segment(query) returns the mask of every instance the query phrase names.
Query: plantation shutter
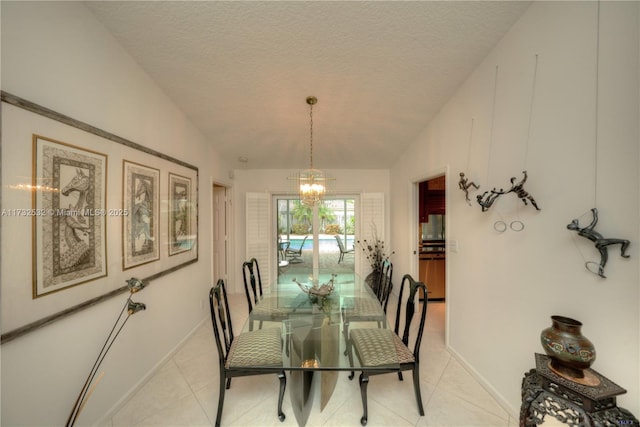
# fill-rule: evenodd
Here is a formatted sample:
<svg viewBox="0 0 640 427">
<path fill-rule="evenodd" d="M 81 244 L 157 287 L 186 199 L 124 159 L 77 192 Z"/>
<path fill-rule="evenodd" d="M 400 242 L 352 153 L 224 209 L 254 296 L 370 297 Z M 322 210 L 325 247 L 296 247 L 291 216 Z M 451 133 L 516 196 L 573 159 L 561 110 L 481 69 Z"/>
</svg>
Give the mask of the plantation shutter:
<svg viewBox="0 0 640 427">
<path fill-rule="evenodd" d="M 384 193 L 362 193 L 360 199 L 360 235 L 357 240 L 361 240 L 373 241 L 376 237 L 380 240 L 385 240 L 385 212 Z M 364 256 L 360 264 L 360 274 L 363 278 L 371 272 L 371 268 Z"/>
<path fill-rule="evenodd" d="M 246 193 L 246 202 L 245 206 L 246 214 L 246 246 L 245 262 L 255 257 L 258 261 L 263 287 L 269 288 L 270 283 L 271 274 L 270 251 L 270 211 L 269 207 L 270 195 L 263 193 Z"/>
</svg>

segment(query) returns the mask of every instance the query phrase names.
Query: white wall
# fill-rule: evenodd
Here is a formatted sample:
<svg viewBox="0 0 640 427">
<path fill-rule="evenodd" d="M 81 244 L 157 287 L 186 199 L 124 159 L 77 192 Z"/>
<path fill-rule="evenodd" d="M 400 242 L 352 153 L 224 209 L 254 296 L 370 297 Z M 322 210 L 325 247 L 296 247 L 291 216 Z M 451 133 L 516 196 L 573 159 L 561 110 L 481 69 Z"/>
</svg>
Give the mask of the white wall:
<svg viewBox="0 0 640 427">
<path fill-rule="evenodd" d="M 245 204 L 245 193 L 250 192 L 265 192 L 269 194 L 291 194 L 295 187 L 288 178 L 300 170 L 234 170 L 233 207 L 235 226 L 234 242 L 236 246 L 234 252 L 235 262 L 232 268 L 232 273 L 236 276 L 228 281 L 232 284 L 230 288 L 235 292 L 244 292 L 242 286 L 242 262 L 246 261 Z M 389 202 L 390 198 L 389 191 L 389 170 L 346 170 L 326 169 L 327 174 L 334 179 L 331 193 L 337 195 L 357 195 L 363 193 L 385 193 L 386 217 L 385 230 L 389 230 L 390 224 L 389 215 L 390 209 Z"/>
<path fill-rule="evenodd" d="M 210 182 L 227 183 L 229 172 L 205 139 L 104 29 L 80 2 L 2 2 L 2 86 L 3 90 L 199 167 L 199 261 L 153 282 L 135 298 L 147 305 L 147 310 L 130 319 L 102 366 L 106 374 L 93 394 L 79 420 L 79 424 L 91 424 L 103 417 L 123 398 L 208 315 L 207 295 L 211 282 L 211 197 Z M 60 425 L 65 422 L 86 376 L 126 298 L 122 295 L 2 345 L 2 425 Z M 31 257 L 31 236 L 25 234 L 24 239 L 13 241 L 2 240 L 2 290 L 9 286 L 31 287 L 30 269 L 24 269 L 17 284 L 6 278 L 16 276 L 16 269 Z M 31 176 L 30 141 L 2 140 L 2 184 L 16 181 L 16 176 L 6 176 L 7 166 L 16 160 L 26 176 Z M 109 273 L 121 270 L 121 258 L 112 256 L 109 260 Z M 13 190 L 3 187 L 3 200 Z"/>
<path fill-rule="evenodd" d="M 410 218 L 410 182 L 449 166 L 448 207 L 448 239 L 457 241 L 458 252 L 448 251 L 448 321 L 450 348 L 516 417 L 520 403 L 520 387 L 523 374 L 535 365 L 533 353 L 544 353 L 538 339 L 541 330 L 551 325 L 550 316 L 558 313 L 583 321 L 583 332 L 597 347 L 597 359 L 592 367 L 629 391 L 618 399 L 618 404 L 640 415 L 639 276 L 639 166 L 638 93 L 639 15 L 637 2 L 601 2 L 600 27 L 597 176 L 595 172 L 597 2 L 536 2 L 469 78 L 391 170 L 392 235 L 395 248 L 409 248 L 412 242 L 406 226 Z M 605 280 L 584 269 L 585 260 L 600 261 L 593 244 L 567 230 L 566 225 L 576 217 L 585 225 L 590 221 L 589 210 L 596 205 L 601 215 L 596 229 L 606 237 L 631 239 L 630 259 L 621 259 L 619 247 L 610 247 Z M 530 174 L 525 187 L 542 208 L 540 212 L 522 204 L 513 194 L 502 196 L 488 212 L 482 212 L 472 191 L 472 206 L 468 206 L 457 184 L 459 171 L 481 185 L 481 192 L 496 187 L 509 188 L 509 177 L 519 177 L 525 168 Z M 509 230 L 501 235 L 492 228 L 495 220 L 522 220 L 526 227 L 520 234 Z M 411 270 L 412 257 L 397 257 L 395 268 L 400 271 Z M 535 56 L 538 60 L 533 102 Z"/>
</svg>

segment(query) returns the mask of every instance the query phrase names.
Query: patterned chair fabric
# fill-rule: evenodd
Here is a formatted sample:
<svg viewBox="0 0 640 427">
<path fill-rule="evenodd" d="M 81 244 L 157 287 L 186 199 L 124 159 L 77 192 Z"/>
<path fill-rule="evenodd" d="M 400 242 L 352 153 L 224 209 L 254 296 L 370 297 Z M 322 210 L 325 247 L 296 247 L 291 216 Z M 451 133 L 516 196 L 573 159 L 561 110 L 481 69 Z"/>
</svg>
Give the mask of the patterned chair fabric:
<svg viewBox="0 0 640 427">
<path fill-rule="evenodd" d="M 392 366 L 400 364 L 415 362 L 415 357 L 411 351 L 401 340 L 397 335 L 388 329 L 384 329 L 363 328 L 361 329 L 352 329 L 351 334 L 355 349 L 363 366 L 379 367 L 380 366 Z M 390 342 L 393 342 L 393 347 L 388 346 Z"/>
<path fill-rule="evenodd" d="M 369 298 L 363 298 L 355 297 L 353 301 L 353 307 L 343 312 L 343 334 L 347 343 L 348 349 L 348 330 L 351 322 L 366 322 L 373 321 L 377 322 L 379 327 L 386 325 L 387 319 L 386 315 L 389 296 L 392 288 L 393 264 L 386 259 L 382 266 L 381 274 L 378 275 L 377 281 L 371 286 L 378 300 L 378 303 Z M 380 314 L 380 306 L 384 311 Z"/>
<path fill-rule="evenodd" d="M 232 342 L 226 362 L 226 368 L 260 366 L 267 366 L 282 367 L 282 343 L 281 330 L 278 328 L 268 328 L 241 334 Z"/>
<path fill-rule="evenodd" d="M 250 328 L 252 331 L 254 321 L 259 321 L 259 327 L 261 328 L 264 321 L 280 321 L 288 316 L 287 311 L 279 308 L 275 299 L 268 297 L 263 297 L 263 292 L 259 266 L 258 262 L 254 257 L 243 263 L 243 274 L 245 293 L 247 299 L 249 316 L 251 321 Z"/>
<path fill-rule="evenodd" d="M 270 320 L 275 321 L 279 321 L 288 316 L 290 310 L 285 308 L 280 307 L 277 297 L 264 297 L 253 309 L 251 313 L 251 318 L 256 319 Z"/>
<path fill-rule="evenodd" d="M 281 422 L 286 418 L 282 410 L 282 405 L 286 384 L 286 377 L 282 365 L 282 348 L 281 330 L 277 328 L 268 328 L 241 334 L 237 337 L 234 336 L 224 280 L 219 279 L 209 293 L 210 308 L 213 330 L 219 357 L 220 383 L 219 399 L 215 426 L 220 426 L 222 416 L 225 394 L 225 390 L 230 388 L 232 377 L 267 374 L 271 373 L 277 374 L 280 383 L 277 413 Z M 261 365 L 261 371 L 255 371 L 250 368 Z"/>
<path fill-rule="evenodd" d="M 354 349 L 360 361 L 362 371 L 359 380 L 363 407 L 362 426 L 366 425 L 368 420 L 367 401 L 367 387 L 370 375 L 397 372 L 400 380 L 402 380 L 402 371 L 411 370 L 413 374 L 414 391 L 420 415 L 425 415 L 421 397 L 419 373 L 419 352 L 426 319 L 427 301 L 419 302 L 420 289 L 426 296 L 427 289 L 423 283 L 416 281 L 408 274 L 403 277 L 400 287 L 395 322 L 394 333 L 387 329 L 351 329 L 348 348 L 349 357 L 352 362 L 352 353 Z M 417 329 L 414 328 L 416 335 L 412 352 L 409 347 L 409 334 L 413 321 L 417 319 L 419 323 Z M 403 295 L 408 287 L 408 294 L 403 308 Z M 368 370 L 367 367 L 375 367 L 375 370 Z M 393 340 L 394 346 L 389 345 L 390 340 Z M 401 319 L 404 324 L 401 332 Z M 350 379 L 355 375 L 351 372 Z M 415 312 L 417 307 L 420 313 Z M 388 370 L 383 368 L 389 366 Z"/>
</svg>

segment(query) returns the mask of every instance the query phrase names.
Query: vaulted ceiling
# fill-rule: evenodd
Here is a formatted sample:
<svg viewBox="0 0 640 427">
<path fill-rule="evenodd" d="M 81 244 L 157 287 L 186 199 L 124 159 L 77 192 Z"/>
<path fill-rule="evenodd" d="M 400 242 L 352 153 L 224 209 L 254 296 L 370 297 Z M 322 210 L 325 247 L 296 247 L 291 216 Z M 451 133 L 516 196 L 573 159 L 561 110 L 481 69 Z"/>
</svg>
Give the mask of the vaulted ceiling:
<svg viewBox="0 0 640 427">
<path fill-rule="evenodd" d="M 309 163 L 310 117 L 306 97 L 312 94 L 319 99 L 313 110 L 313 159 L 315 167 L 337 169 L 362 169 L 389 168 L 406 147 L 413 141 L 461 84 L 529 6 L 526 1 L 360 1 L 356 2 L 328 1 L 88 1 L 86 5 L 148 74 L 201 131 L 233 168 L 307 168 Z"/>
</svg>

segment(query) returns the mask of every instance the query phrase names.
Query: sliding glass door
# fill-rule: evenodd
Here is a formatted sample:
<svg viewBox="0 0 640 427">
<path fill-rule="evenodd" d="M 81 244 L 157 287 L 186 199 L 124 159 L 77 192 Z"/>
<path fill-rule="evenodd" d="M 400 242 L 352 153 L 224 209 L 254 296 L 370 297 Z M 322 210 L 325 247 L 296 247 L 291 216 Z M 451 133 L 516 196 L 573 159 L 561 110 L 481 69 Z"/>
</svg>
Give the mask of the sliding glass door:
<svg viewBox="0 0 640 427">
<path fill-rule="evenodd" d="M 290 282 L 294 278 L 308 277 L 312 273 L 313 263 L 312 257 L 314 245 L 318 245 L 319 253 L 319 266 L 321 271 L 353 275 L 354 269 L 355 225 L 355 198 L 337 198 L 326 200 L 318 206 L 318 229 L 316 234 L 313 229 L 313 208 L 304 205 L 296 198 L 291 198 L 284 196 L 275 196 L 277 240 L 274 245 L 278 248 L 277 263 L 278 283 Z"/>
</svg>

